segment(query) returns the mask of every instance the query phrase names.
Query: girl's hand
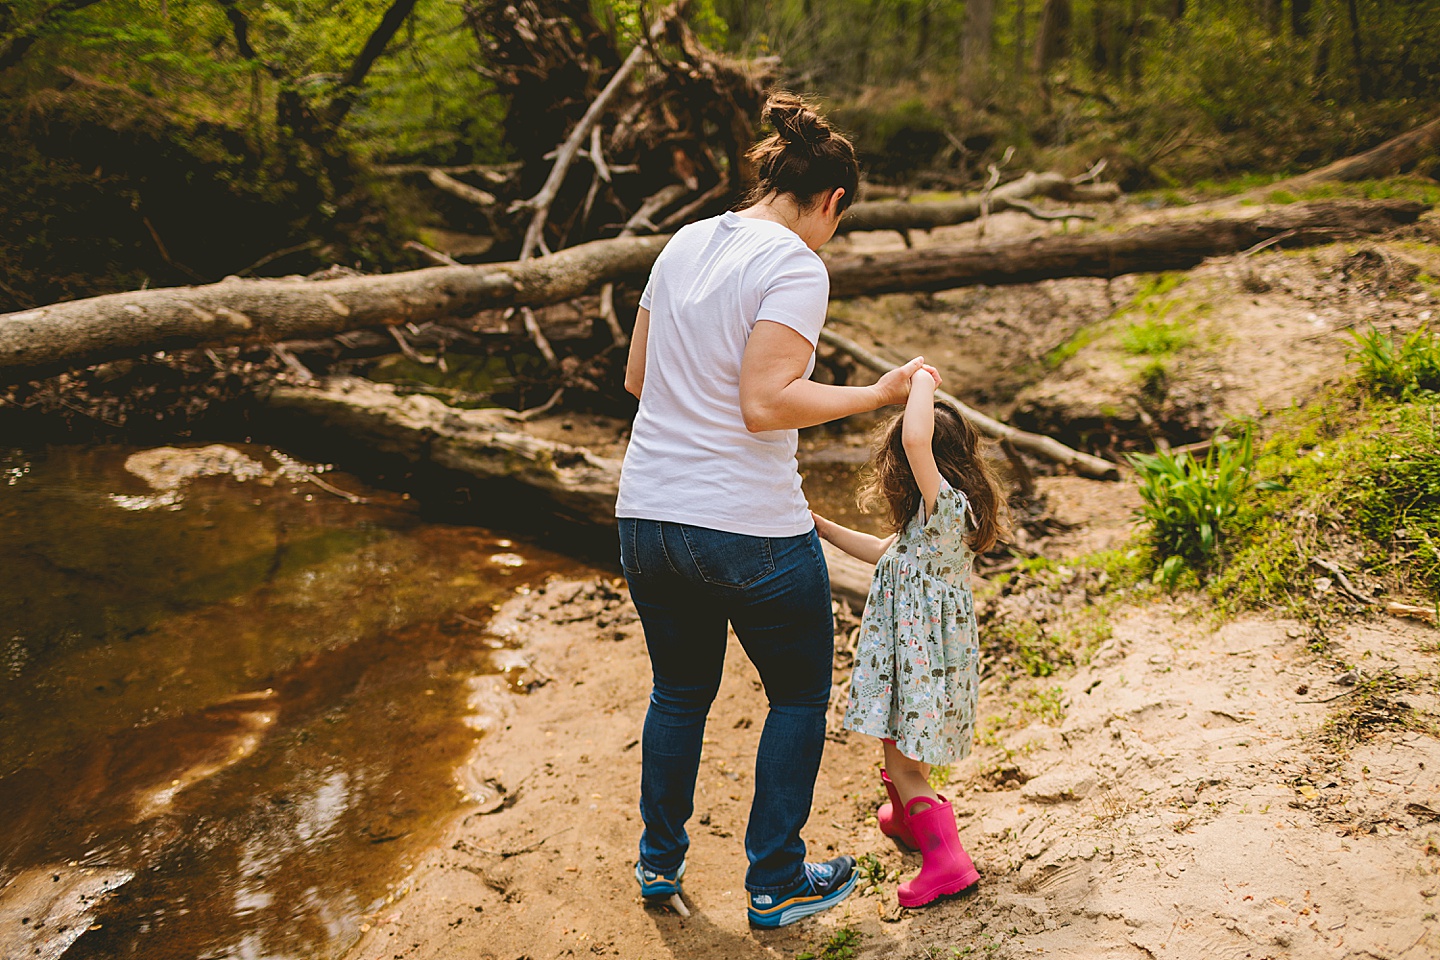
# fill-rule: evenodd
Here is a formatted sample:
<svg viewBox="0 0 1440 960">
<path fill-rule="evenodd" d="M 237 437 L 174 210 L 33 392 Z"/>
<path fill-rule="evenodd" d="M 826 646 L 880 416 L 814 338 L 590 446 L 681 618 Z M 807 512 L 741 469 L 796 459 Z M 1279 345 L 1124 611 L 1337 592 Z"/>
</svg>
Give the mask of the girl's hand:
<svg viewBox="0 0 1440 960">
<path fill-rule="evenodd" d="M 884 374 L 872 387 L 880 401 L 880 406 L 906 402 L 909 394 L 911 377 L 924 365 L 924 357 L 915 357 L 904 365 L 893 369 Z"/>
<path fill-rule="evenodd" d="M 810 511 L 818 534 L 822 540 L 833 542 L 832 538 L 833 530 L 836 525 L 831 521 L 817 513 Z"/>
<path fill-rule="evenodd" d="M 936 388 L 941 384 L 941 377 L 937 369 L 931 365 L 927 364 L 922 364 L 921 369 L 916 373 L 917 377 L 922 372 L 927 373 L 933 381 Z M 914 381 L 912 377 L 912 388 L 914 385 Z"/>
</svg>

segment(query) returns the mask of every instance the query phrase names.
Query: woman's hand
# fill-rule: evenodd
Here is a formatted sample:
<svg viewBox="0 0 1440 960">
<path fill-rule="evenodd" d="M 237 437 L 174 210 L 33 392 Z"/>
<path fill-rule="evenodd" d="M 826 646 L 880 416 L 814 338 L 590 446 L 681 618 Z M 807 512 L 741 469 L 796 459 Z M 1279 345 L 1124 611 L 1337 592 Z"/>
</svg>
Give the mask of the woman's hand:
<svg viewBox="0 0 1440 960">
<path fill-rule="evenodd" d="M 916 357 L 901 366 L 893 369 L 883 375 L 871 388 L 876 392 L 879 406 L 902 403 L 908 398 L 911 380 L 915 373 L 925 365 L 923 357 Z"/>
</svg>

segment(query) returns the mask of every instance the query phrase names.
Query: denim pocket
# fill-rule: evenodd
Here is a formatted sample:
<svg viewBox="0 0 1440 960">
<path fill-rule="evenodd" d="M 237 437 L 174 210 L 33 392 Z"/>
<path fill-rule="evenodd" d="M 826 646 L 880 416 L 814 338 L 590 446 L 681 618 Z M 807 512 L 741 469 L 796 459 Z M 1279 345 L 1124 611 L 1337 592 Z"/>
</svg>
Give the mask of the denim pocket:
<svg viewBox="0 0 1440 960">
<path fill-rule="evenodd" d="M 775 571 L 775 562 L 770 538 L 738 534 L 684 525 L 681 531 L 692 559 L 703 581 L 711 585 L 740 588 L 752 585 Z"/>
<path fill-rule="evenodd" d="M 617 521 L 618 526 L 620 545 L 620 560 L 623 571 L 628 574 L 637 575 L 641 573 L 638 558 L 638 533 L 639 521 L 632 518 L 621 518 Z"/>
</svg>

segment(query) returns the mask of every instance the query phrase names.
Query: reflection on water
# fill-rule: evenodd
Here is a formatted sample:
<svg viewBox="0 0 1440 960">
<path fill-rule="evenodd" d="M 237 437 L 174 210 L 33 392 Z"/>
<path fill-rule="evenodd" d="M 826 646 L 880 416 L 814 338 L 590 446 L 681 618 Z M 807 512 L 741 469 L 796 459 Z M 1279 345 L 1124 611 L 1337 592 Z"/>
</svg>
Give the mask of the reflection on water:
<svg viewBox="0 0 1440 960">
<path fill-rule="evenodd" d="M 87 958 L 334 957 L 355 938 L 359 924 L 461 800 L 451 772 L 472 750 L 476 733 L 462 722 L 474 675 L 495 670 L 489 651 L 498 644 L 478 626 L 515 587 L 575 563 L 479 530 L 426 523 L 397 495 L 365 490 L 369 503 L 354 505 L 298 477 L 261 447 L 238 448 L 266 470 L 244 478 L 200 475 L 167 497 L 123 468 L 133 449 L 56 447 L 0 454 L 0 804 L 0 954 Z M 362 493 L 354 478 L 329 476 L 328 486 Z"/>
</svg>

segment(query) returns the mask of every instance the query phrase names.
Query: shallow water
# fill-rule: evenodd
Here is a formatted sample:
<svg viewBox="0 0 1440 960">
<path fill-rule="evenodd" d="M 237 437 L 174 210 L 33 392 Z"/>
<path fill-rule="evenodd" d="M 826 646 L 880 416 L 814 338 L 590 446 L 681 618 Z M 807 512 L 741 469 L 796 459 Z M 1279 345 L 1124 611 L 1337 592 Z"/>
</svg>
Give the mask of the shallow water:
<svg viewBox="0 0 1440 960">
<path fill-rule="evenodd" d="M 504 644 L 483 629 L 494 603 L 553 572 L 582 573 L 578 562 L 479 529 L 426 522 L 400 495 L 365 489 L 356 478 L 326 472 L 324 484 L 369 498 L 359 505 L 326 490 L 264 448 L 237 446 L 263 475 L 198 477 L 172 492 L 158 491 L 125 468 L 134 448 L 60 446 L 0 452 L 0 777 L 0 954 L 77 958 L 337 957 L 463 800 L 454 772 L 472 751 L 478 734 L 466 722 L 469 680 L 496 670 L 492 654 Z"/>
</svg>

